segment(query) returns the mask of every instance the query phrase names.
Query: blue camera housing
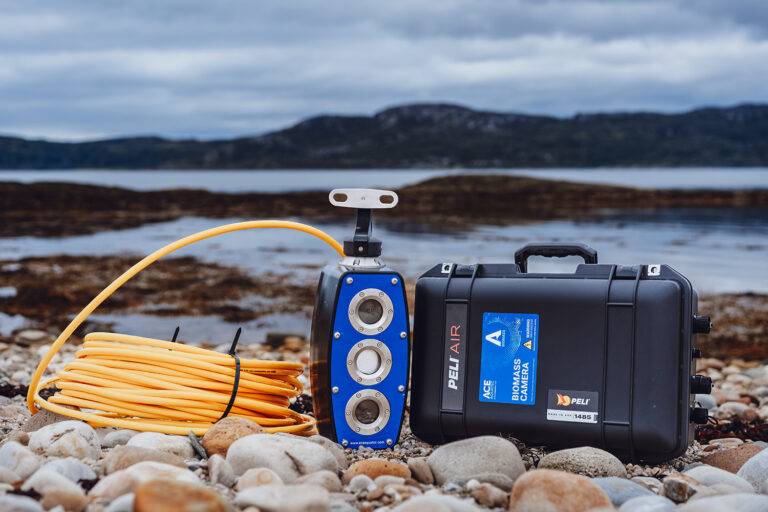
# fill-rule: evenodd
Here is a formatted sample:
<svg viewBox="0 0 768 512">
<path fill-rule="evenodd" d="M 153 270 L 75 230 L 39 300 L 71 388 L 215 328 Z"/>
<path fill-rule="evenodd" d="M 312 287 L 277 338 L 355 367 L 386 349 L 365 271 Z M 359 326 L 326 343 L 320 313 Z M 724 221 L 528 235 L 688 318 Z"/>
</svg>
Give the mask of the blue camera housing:
<svg viewBox="0 0 768 512">
<path fill-rule="evenodd" d="M 408 382 L 410 343 L 406 294 L 402 276 L 380 263 L 382 242 L 372 236 L 372 209 L 394 208 L 398 201 L 397 194 L 391 191 L 371 189 L 334 189 L 329 195 L 330 202 L 336 206 L 358 209 L 354 236 L 343 243 L 343 259 L 339 264 L 326 266 L 321 273 L 313 315 L 310 345 L 311 356 L 310 371 L 315 418 L 321 434 L 351 448 L 366 446 L 376 449 L 390 447 L 397 442 L 403 418 Z"/>
<path fill-rule="evenodd" d="M 404 411 L 408 381 L 410 333 L 408 311 L 404 283 L 401 275 L 386 267 L 372 270 L 349 270 L 339 265 L 329 265 L 322 272 L 318 288 L 311 340 L 312 362 L 310 366 L 315 414 L 321 434 L 351 448 L 365 446 L 375 449 L 388 448 L 398 441 Z M 379 290 L 387 295 L 392 305 L 391 321 L 381 330 L 372 335 L 361 332 L 350 321 L 350 306 L 358 295 L 368 290 Z M 359 382 L 348 369 L 351 352 L 361 343 L 373 343 L 369 340 L 383 344 L 391 357 L 391 366 L 388 372 L 380 381 L 368 384 Z M 348 407 L 352 398 L 359 400 L 376 393 L 380 394 L 378 400 L 388 405 L 388 410 L 380 407 L 379 414 L 388 416 L 377 431 L 363 433 L 346 419 L 355 412 Z M 381 360 L 382 366 L 388 362 Z"/>
</svg>

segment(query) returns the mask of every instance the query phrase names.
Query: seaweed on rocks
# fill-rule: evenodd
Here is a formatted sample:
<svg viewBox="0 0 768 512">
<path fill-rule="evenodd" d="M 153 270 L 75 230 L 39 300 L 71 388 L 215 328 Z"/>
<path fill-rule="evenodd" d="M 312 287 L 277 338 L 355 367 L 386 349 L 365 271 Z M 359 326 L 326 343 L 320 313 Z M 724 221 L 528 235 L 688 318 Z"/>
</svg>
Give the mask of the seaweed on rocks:
<svg viewBox="0 0 768 512">
<path fill-rule="evenodd" d="M 26 396 L 29 388 L 27 385 L 16 384 L 12 384 L 6 381 L 0 381 L 0 396 L 4 396 L 10 398 L 17 396 Z M 58 389 L 54 386 L 50 386 L 40 390 L 40 394 L 42 398 L 47 399 L 55 394 Z"/>
<path fill-rule="evenodd" d="M 25 396 L 28 390 L 28 386 L 15 384 L 12 384 L 6 381 L 2 381 L 4 382 L 0 382 L 0 395 L 5 397 L 12 398 L 16 396 Z"/>
<path fill-rule="evenodd" d="M 722 422 L 714 422 L 699 426 L 696 433 L 696 439 L 702 444 L 706 444 L 715 439 L 730 438 L 737 438 L 743 440 L 761 441 L 768 442 L 768 423 L 760 419 L 753 422 L 745 422 L 735 417 L 732 421 Z"/>
<path fill-rule="evenodd" d="M 77 483 L 87 492 L 91 490 L 99 481 L 99 478 L 95 478 L 93 479 L 79 479 Z"/>
<path fill-rule="evenodd" d="M 392 222 L 405 229 L 453 230 L 470 228 L 478 224 L 508 224 L 513 222 L 584 218 L 594 215 L 605 209 L 636 210 L 683 208 L 739 208 L 768 206 L 768 190 L 692 190 L 650 189 L 538 179 L 530 177 L 474 174 L 435 178 L 397 189 L 400 199 L 398 208 L 377 214 L 381 223 Z M 324 192 L 256 193 L 222 193 L 188 189 L 144 191 L 70 183 L 30 183 L 0 182 L 0 237 L 29 236 L 54 237 L 89 234 L 102 231 L 134 228 L 145 224 L 171 221 L 187 216 L 211 218 L 248 218 L 291 217 L 307 219 L 332 219 L 338 216 Z"/>
<path fill-rule="evenodd" d="M 202 261 L 192 257 L 170 257 L 156 262 L 151 272 L 141 273 L 124 285 L 99 308 L 100 313 L 137 313 L 168 317 L 177 316 L 216 316 L 227 322 L 245 322 L 278 312 L 292 314 L 303 312 L 314 303 L 314 283 L 304 285 L 287 282 L 284 276 L 272 273 L 251 276 L 239 268 Z M 0 297 L 0 310 L 9 315 L 20 315 L 35 322 L 51 327 L 63 328 L 75 314 L 119 274 L 137 262 L 139 255 L 76 256 L 68 255 L 23 258 L 18 260 L 0 260 L 0 277 L 5 285 L 14 287 L 17 291 L 16 296 Z M 97 323 L 85 324 L 76 334 L 80 336 L 95 330 L 109 330 L 109 326 Z M 254 296 L 271 299 L 245 308 L 240 305 L 241 299 Z"/>
<path fill-rule="evenodd" d="M 298 396 L 293 403 L 290 404 L 289 408 L 294 411 L 300 414 L 313 414 L 313 406 L 312 397 L 305 393 Z"/>
<path fill-rule="evenodd" d="M 39 500 L 43 496 L 33 489 L 23 490 L 19 487 L 19 488 L 13 487 L 15 488 L 10 490 L 4 491 L 8 494 L 23 496 L 31 498 L 35 500 Z M 19 485 L 24 482 L 18 482 L 18 486 Z"/>
</svg>

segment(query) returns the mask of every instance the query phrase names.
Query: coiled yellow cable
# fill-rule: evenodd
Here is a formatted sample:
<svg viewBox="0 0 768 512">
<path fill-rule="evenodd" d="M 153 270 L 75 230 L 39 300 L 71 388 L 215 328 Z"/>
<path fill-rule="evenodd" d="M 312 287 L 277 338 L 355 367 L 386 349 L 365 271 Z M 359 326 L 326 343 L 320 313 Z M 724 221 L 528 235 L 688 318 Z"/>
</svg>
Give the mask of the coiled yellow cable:
<svg viewBox="0 0 768 512">
<path fill-rule="evenodd" d="M 231 397 L 235 374 L 235 360 L 230 355 L 168 341 L 110 333 L 93 333 L 86 336 L 83 346 L 76 354 L 76 358 L 54 377 L 41 383 L 41 378 L 52 358 L 80 325 L 98 306 L 125 283 L 149 265 L 171 252 L 198 241 L 233 231 L 261 228 L 281 228 L 302 231 L 324 240 L 343 257 L 343 247 L 326 233 L 311 226 L 291 221 L 266 220 L 234 223 L 196 233 L 165 246 L 142 259 L 103 290 L 77 315 L 57 338 L 38 365 L 32 378 L 27 396 L 27 404 L 31 412 L 37 413 L 37 405 L 53 412 L 86 421 L 93 426 L 111 426 L 130 429 L 184 435 L 191 431 L 201 436 L 221 417 Z M 268 431 L 310 435 L 316 432 L 315 419 L 288 409 L 289 399 L 301 393 L 302 387 L 297 378 L 304 370 L 301 363 L 241 359 L 238 392 L 229 415 L 250 418 Z M 47 401 L 40 396 L 40 390 L 53 384 L 60 389 Z"/>
</svg>

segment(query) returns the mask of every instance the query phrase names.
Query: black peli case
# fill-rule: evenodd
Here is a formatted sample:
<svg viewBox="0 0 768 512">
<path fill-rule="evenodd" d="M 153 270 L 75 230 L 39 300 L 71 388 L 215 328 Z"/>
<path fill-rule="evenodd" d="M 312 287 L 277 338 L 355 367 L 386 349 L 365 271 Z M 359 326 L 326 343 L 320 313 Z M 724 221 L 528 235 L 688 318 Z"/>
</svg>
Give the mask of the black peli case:
<svg viewBox="0 0 768 512">
<path fill-rule="evenodd" d="M 712 384 L 707 377 L 695 376 L 696 334 L 709 332 L 709 318 L 697 316 L 697 295 L 689 280 L 667 265 L 624 266 L 597 263 L 597 252 L 581 244 L 528 245 L 515 254 L 515 264 L 437 265 L 422 276 L 416 285 L 410 418 L 412 431 L 423 440 L 435 444 L 483 434 L 508 434 L 532 445 L 545 445 L 555 448 L 588 445 L 604 448 L 625 460 L 657 462 L 681 455 L 693 440 L 694 424 L 707 421 L 707 411 L 694 404 L 694 393 L 709 393 Z M 532 255 L 554 256 L 581 255 L 585 261 L 573 274 L 526 273 L 527 258 Z"/>
</svg>

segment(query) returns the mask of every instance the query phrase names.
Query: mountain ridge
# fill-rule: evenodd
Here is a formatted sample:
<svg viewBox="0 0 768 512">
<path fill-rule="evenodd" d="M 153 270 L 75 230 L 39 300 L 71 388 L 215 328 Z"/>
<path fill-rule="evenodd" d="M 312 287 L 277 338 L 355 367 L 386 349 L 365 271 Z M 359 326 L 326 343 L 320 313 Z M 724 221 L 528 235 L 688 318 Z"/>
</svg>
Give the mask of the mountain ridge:
<svg viewBox="0 0 768 512">
<path fill-rule="evenodd" d="M 768 166 L 768 105 L 749 103 L 728 107 L 704 107 L 677 114 L 650 112 L 578 113 L 566 118 L 510 112 L 491 112 L 448 103 L 417 104 L 389 107 L 369 116 L 321 115 L 306 119 L 286 128 L 261 135 L 216 140 L 172 139 L 149 135 L 80 142 L 55 142 L 0 135 L 0 169 L 137 168 L 169 169 L 350 168 L 441 168 L 671 166 Z"/>
</svg>

